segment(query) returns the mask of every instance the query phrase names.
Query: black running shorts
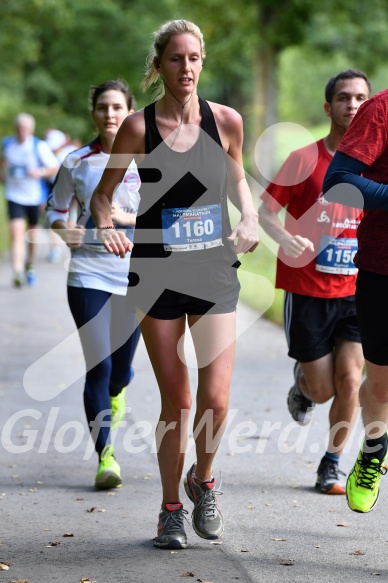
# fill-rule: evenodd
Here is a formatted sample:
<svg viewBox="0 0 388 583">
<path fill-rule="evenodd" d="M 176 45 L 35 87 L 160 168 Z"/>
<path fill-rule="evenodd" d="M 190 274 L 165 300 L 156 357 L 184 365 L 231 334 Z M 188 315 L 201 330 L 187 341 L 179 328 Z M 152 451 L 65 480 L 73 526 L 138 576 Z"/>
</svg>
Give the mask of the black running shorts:
<svg viewBox="0 0 388 583">
<path fill-rule="evenodd" d="M 362 270 L 359 270 L 357 281 L 356 296 L 357 313 L 359 322 L 363 351 L 365 359 L 376 365 L 384 366 L 388 366 L 388 305 L 387 301 L 388 293 L 388 276 Z"/>
<path fill-rule="evenodd" d="M 10 220 L 19 219 L 19 218 L 28 219 L 28 226 L 35 226 L 38 224 L 40 213 L 40 205 L 22 205 L 8 200 L 8 215 Z"/>
<path fill-rule="evenodd" d="M 285 292 L 284 303 L 284 325 L 289 348 L 289 356 L 300 362 L 311 362 L 331 353 L 335 345 L 335 338 L 341 338 L 353 342 L 361 342 L 356 313 L 355 296 L 340 298 L 318 298 Z"/>
</svg>

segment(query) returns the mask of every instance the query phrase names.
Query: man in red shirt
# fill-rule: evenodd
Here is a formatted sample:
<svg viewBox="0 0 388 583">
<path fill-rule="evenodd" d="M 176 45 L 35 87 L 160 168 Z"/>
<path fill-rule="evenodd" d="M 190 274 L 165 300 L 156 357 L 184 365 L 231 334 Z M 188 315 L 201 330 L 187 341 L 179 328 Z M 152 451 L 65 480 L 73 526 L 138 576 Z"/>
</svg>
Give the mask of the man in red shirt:
<svg viewBox="0 0 388 583">
<path fill-rule="evenodd" d="M 334 203 L 330 203 L 323 197 L 322 188 L 324 176 L 339 143 L 361 104 L 369 98 L 370 84 L 364 73 L 351 69 L 334 76 L 326 85 L 324 110 L 331 121 L 329 134 L 323 139 L 291 153 L 262 196 L 263 202 L 260 209 L 260 225 L 280 245 L 277 263 L 276 287 L 285 290 L 284 303 L 284 325 L 289 348 L 289 356 L 295 359 L 294 382 L 288 394 L 288 408 L 293 418 L 302 425 L 309 423 L 316 403 L 324 403 L 332 399 L 329 417 L 330 431 L 327 450 L 320 463 L 317 472 L 316 489 L 327 494 L 345 494 L 345 489 L 338 463 L 347 438 L 355 421 L 354 410 L 358 405 L 358 391 L 361 379 L 363 360 L 355 306 L 355 285 L 357 269 L 353 262 L 357 244 L 356 233 L 363 211 Z M 286 206 L 287 210 L 284 227 L 279 219 L 278 212 Z"/>
<path fill-rule="evenodd" d="M 362 107 L 340 144 L 327 173 L 324 183 L 327 200 L 339 201 L 350 206 L 364 205 L 364 216 L 358 231 L 358 251 L 354 261 L 359 269 L 356 293 L 356 303 L 367 376 L 360 389 L 360 402 L 362 406 L 365 429 L 365 438 L 357 459 L 347 481 L 346 490 L 349 507 L 356 512 L 369 512 L 377 502 L 381 475 L 387 472 L 384 466 L 387 454 L 388 392 L 388 232 L 387 226 L 388 192 L 388 89 L 376 95 Z"/>
</svg>

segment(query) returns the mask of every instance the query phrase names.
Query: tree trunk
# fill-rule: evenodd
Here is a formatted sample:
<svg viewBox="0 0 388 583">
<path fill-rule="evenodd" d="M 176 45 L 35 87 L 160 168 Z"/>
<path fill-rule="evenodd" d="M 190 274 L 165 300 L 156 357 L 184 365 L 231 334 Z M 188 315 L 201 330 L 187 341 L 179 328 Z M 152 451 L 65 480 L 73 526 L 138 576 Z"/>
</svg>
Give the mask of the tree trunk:
<svg viewBox="0 0 388 583">
<path fill-rule="evenodd" d="M 275 130 L 274 126 L 278 121 L 278 53 L 274 47 L 262 45 L 258 47 L 255 63 L 255 72 L 252 114 L 252 130 L 250 138 L 250 147 L 249 156 L 251 160 L 251 166 L 252 176 L 264 186 L 271 180 L 274 167 L 275 149 Z"/>
</svg>

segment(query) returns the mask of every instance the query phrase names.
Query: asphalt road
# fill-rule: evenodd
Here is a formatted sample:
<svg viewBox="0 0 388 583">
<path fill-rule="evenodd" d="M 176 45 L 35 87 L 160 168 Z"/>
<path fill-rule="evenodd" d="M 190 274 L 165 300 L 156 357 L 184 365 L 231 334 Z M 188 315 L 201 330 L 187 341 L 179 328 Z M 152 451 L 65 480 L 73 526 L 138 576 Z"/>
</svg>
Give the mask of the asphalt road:
<svg viewBox="0 0 388 583">
<path fill-rule="evenodd" d="M 211 583 L 324 583 L 333 582 L 350 583 L 388 579 L 387 556 L 388 545 L 387 516 L 388 479 L 383 477 L 381 497 L 376 509 L 365 516 L 350 512 L 343 496 L 324 496 L 314 489 L 316 468 L 323 453 L 327 429 L 328 404 L 317 407 L 312 424 L 304 430 L 291 421 L 285 402 L 291 382 L 293 363 L 287 356 L 283 331 L 241 305 L 238 311 L 241 334 L 238 340 L 231 401 L 230 423 L 216 458 L 216 477 L 222 471 L 222 506 L 226 522 L 225 533 L 219 545 L 198 538 L 188 523 L 189 548 L 181 551 L 159 550 L 153 546 L 161 494 L 156 456 L 153 450 L 153 435 L 159 407 L 158 389 L 142 342 L 135 357 L 136 375 L 127 393 L 128 415 L 115 437 L 115 451 L 122 468 L 123 487 L 112 491 L 98 492 L 93 489 L 97 460 L 90 444 L 82 406 L 83 359 L 66 298 L 64 261 L 53 266 L 44 259 L 48 248 L 42 244 L 36 286 L 19 290 L 12 288 L 10 266 L 6 260 L 0 263 L 1 333 L 0 344 L 0 582 L 63 583 L 95 582 L 100 583 L 177 583 L 185 580 Z M 354 432 L 348 451 L 343 457 L 342 468 L 349 472 L 357 453 L 361 430 L 360 423 Z M 188 451 L 185 469 L 194 461 L 193 447 Z M 188 510 L 192 509 L 182 487 L 182 499 Z M 195 388 L 195 369 L 190 372 Z"/>
</svg>

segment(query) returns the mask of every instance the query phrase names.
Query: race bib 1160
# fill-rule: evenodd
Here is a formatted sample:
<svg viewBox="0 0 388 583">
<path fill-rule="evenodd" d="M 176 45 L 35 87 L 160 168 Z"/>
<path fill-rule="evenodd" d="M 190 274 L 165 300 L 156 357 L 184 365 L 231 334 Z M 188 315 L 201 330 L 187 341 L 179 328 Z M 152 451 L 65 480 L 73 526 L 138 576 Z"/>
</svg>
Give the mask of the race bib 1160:
<svg viewBox="0 0 388 583">
<path fill-rule="evenodd" d="M 193 251 L 215 247 L 222 245 L 222 213 L 220 204 L 183 208 L 171 208 L 162 210 L 163 243 L 165 250 L 177 252 Z"/>
</svg>

